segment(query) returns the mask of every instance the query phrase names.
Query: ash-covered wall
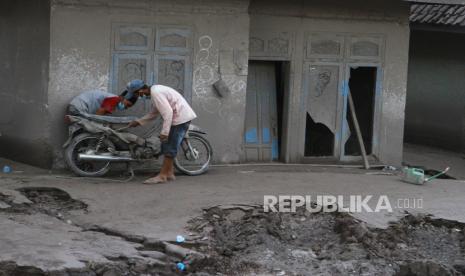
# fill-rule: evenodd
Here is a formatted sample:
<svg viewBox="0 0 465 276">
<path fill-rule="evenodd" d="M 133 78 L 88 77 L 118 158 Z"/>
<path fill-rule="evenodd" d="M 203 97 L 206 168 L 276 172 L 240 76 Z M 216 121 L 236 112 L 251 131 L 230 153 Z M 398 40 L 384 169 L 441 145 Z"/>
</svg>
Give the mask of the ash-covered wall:
<svg viewBox="0 0 465 276">
<path fill-rule="evenodd" d="M 67 133 L 61 119 L 65 112 L 66 106 L 73 97 L 86 90 L 98 88 L 118 93 L 121 87 L 112 88 L 112 81 L 117 75 L 115 71 L 115 59 L 123 56 L 145 59 L 144 66 L 157 68 L 163 64 L 163 58 L 177 58 L 186 62 L 184 78 L 190 78 L 184 87 L 198 116 L 194 122 L 206 131 L 215 151 L 215 161 L 226 163 L 239 162 L 241 151 L 245 104 L 246 81 L 247 77 L 249 16 L 247 12 L 248 1 L 237 0 L 205 1 L 173 1 L 164 0 L 142 1 L 89 1 L 54 0 L 52 4 L 51 27 L 50 86 L 49 92 L 52 130 L 55 155 L 55 167 L 63 165 L 60 145 L 65 139 Z M 119 41 L 124 41 L 116 33 L 120 27 L 137 29 L 141 33 L 146 34 L 147 47 L 139 51 L 133 47 L 119 47 Z M 165 52 L 158 34 L 178 29 L 181 36 L 185 34 L 188 38 L 186 49 L 168 48 Z M 221 98 L 214 92 L 212 84 L 221 78 L 225 81 L 231 93 Z M 131 114 L 142 116 L 149 108 L 138 103 L 138 107 L 132 108 Z M 153 70 L 154 74 L 144 74 L 148 81 L 159 81 L 162 70 Z"/>
<path fill-rule="evenodd" d="M 0 5 L 0 98 L 0 156 L 17 160 L 44 167 L 50 167 L 52 160 L 51 147 L 49 142 L 48 101 L 49 54 L 50 50 L 50 2 L 46 0 L 42 1 L 28 0 L 1 0 Z"/>
<path fill-rule="evenodd" d="M 290 88 L 286 93 L 290 94 L 289 102 L 287 138 L 287 160 L 294 162 L 301 162 L 304 153 L 305 139 L 305 120 L 307 111 L 322 104 L 307 105 L 307 94 L 311 91 L 312 82 L 310 78 L 306 79 L 311 73 L 312 66 L 320 66 L 335 67 L 338 73 L 334 84 L 337 101 L 325 103 L 319 113 L 325 115 L 320 121 L 327 122 L 324 118 L 329 117 L 339 120 L 343 110 L 341 99 L 345 96 L 349 78 L 350 67 L 365 66 L 377 66 L 380 74 L 376 84 L 378 89 L 373 140 L 374 154 L 383 163 L 398 165 L 402 162 L 404 113 L 406 93 L 409 40 L 409 6 L 407 2 L 386 0 L 368 1 L 351 1 L 325 0 L 303 1 L 299 0 L 279 1 L 252 0 L 250 6 L 251 36 L 255 36 L 258 42 L 285 34 L 289 42 L 289 52 L 283 55 L 256 53 L 251 48 L 250 59 L 289 60 L 291 65 L 291 79 Z M 354 56 L 350 53 L 354 41 L 370 41 L 371 37 L 379 40 L 371 40 L 379 45 L 378 57 Z M 343 140 L 347 133 L 344 123 L 340 121 L 330 128 L 335 129 L 335 139 Z M 323 38 L 325 50 L 313 53 L 311 49 L 312 38 Z M 336 49 L 336 53 L 330 53 L 329 49 Z M 340 159 L 339 152 L 334 155 Z"/>
<path fill-rule="evenodd" d="M 405 142 L 434 146 L 459 152 L 465 152 L 465 56 L 463 52 L 465 48 L 465 33 L 418 30 L 413 30 L 411 38 L 410 59 L 405 129 Z"/>
</svg>

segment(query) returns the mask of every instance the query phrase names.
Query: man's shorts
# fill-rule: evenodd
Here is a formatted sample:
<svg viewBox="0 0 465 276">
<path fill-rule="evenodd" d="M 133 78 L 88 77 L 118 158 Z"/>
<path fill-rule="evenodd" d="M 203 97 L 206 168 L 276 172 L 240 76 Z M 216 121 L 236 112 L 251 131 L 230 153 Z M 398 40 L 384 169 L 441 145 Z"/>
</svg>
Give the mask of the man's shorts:
<svg viewBox="0 0 465 276">
<path fill-rule="evenodd" d="M 188 129 L 191 122 L 187 122 L 179 125 L 171 126 L 167 142 L 163 142 L 161 147 L 162 153 L 165 156 L 174 158 L 177 154 L 177 152 Z"/>
</svg>

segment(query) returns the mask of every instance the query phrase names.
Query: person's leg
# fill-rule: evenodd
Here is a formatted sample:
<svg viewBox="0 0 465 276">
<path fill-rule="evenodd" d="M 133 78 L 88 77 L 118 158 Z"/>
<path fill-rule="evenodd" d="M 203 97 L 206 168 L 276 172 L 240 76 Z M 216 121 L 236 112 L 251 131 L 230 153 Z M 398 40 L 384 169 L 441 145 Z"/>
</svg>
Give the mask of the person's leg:
<svg viewBox="0 0 465 276">
<path fill-rule="evenodd" d="M 160 172 L 154 177 L 148 179 L 143 182 L 145 184 L 157 184 L 166 183 L 168 180 L 168 176 L 170 172 L 170 166 L 172 166 L 173 160 L 173 158 L 166 156 L 165 156 L 163 160 L 162 166 Z"/>
<path fill-rule="evenodd" d="M 173 158 L 165 155 L 162 165 L 161 169 L 158 175 L 145 181 L 144 180 L 144 184 L 156 184 L 165 183 L 169 180 L 171 180 L 170 174 L 171 170 L 170 168 L 173 166 Z"/>
<path fill-rule="evenodd" d="M 184 139 L 189 128 L 190 122 L 191 121 L 184 123 L 176 126 L 176 133 L 174 138 L 175 144 L 172 151 L 173 155 L 169 169 L 168 180 L 175 180 L 174 167 L 174 159 L 177 155 L 179 149 L 182 143 L 183 139 Z"/>
<path fill-rule="evenodd" d="M 171 126 L 170 133 L 168 136 L 168 141 L 162 143 L 162 152 L 164 156 L 163 163 L 159 174 L 152 178 L 148 179 L 143 183 L 148 184 L 152 184 L 163 183 L 169 180 L 175 180 L 176 178 L 174 175 L 174 159 L 178 151 L 178 147 L 179 147 L 186 132 L 189 127 L 189 123 L 185 123 L 180 125 L 175 126 Z"/>
<path fill-rule="evenodd" d="M 151 184 L 164 183 L 169 180 L 175 180 L 174 169 L 174 159 L 177 155 L 177 151 L 187 131 L 189 126 L 189 122 L 180 125 L 172 126 L 169 133 L 168 141 L 162 143 L 162 152 L 164 156 L 163 164 L 159 174 L 155 177 L 149 179 L 144 182 L 146 184 Z"/>
</svg>

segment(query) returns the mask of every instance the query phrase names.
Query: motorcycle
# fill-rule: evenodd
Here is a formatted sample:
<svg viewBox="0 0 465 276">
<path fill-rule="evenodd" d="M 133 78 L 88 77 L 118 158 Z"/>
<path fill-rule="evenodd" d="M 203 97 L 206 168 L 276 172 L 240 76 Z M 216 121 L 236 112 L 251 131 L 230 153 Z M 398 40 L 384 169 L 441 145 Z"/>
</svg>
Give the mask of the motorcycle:
<svg viewBox="0 0 465 276">
<path fill-rule="evenodd" d="M 133 121 L 137 117 L 118 117 L 83 114 L 79 116 L 66 115 L 66 120 L 69 124 L 69 137 L 63 146 L 64 150 L 64 159 L 69 168 L 77 175 L 87 177 L 96 177 L 105 175 L 110 169 L 112 163 L 127 163 L 129 171 L 133 174 L 131 164 L 135 162 L 141 163 L 156 160 L 161 154 L 161 141 L 154 133 L 155 126 L 149 131 L 150 135 L 143 137 L 127 132 L 129 122 Z M 175 168 L 184 174 L 193 176 L 203 174 L 208 170 L 213 154 L 212 148 L 208 140 L 204 137 L 206 133 L 196 126 L 191 124 L 182 142 L 174 163 Z M 126 126 L 118 128 L 118 124 Z"/>
</svg>

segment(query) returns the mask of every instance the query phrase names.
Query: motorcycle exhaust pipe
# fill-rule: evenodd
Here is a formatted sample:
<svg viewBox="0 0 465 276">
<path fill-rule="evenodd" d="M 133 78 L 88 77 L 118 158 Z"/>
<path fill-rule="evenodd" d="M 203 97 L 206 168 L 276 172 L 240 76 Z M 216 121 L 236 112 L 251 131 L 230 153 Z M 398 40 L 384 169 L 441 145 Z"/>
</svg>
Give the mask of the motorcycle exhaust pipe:
<svg viewBox="0 0 465 276">
<path fill-rule="evenodd" d="M 130 157 L 116 156 L 95 155 L 93 155 L 95 154 L 79 154 L 78 157 L 79 160 L 88 161 L 103 161 L 120 162 L 124 162 L 135 161 L 134 159 Z"/>
</svg>

